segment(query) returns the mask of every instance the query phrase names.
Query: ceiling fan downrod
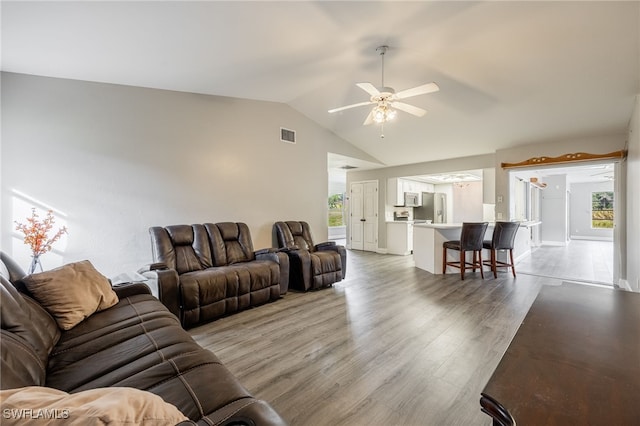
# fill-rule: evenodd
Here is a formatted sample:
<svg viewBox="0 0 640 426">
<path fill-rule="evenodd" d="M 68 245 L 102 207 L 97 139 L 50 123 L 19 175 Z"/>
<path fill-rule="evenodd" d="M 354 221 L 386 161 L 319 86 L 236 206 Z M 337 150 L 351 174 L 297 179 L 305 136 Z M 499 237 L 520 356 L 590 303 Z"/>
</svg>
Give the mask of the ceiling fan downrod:
<svg viewBox="0 0 640 426">
<path fill-rule="evenodd" d="M 385 45 L 383 45 L 376 48 L 376 51 L 380 52 L 382 65 L 381 78 L 381 87 L 383 88 L 385 87 L 384 82 L 384 56 L 386 52 L 389 48 L 389 46 Z"/>
</svg>

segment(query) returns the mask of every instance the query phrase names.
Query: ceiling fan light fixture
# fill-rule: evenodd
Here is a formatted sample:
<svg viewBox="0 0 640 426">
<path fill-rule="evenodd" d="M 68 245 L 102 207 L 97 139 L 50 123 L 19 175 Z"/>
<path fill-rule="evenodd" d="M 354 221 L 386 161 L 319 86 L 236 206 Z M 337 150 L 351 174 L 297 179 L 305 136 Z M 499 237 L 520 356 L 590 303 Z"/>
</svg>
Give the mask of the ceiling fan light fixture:
<svg viewBox="0 0 640 426">
<path fill-rule="evenodd" d="M 374 107 L 373 116 L 373 121 L 379 124 L 392 120 L 396 117 L 397 113 L 398 112 L 392 109 L 386 105 L 377 105 L 379 106 Z"/>
</svg>

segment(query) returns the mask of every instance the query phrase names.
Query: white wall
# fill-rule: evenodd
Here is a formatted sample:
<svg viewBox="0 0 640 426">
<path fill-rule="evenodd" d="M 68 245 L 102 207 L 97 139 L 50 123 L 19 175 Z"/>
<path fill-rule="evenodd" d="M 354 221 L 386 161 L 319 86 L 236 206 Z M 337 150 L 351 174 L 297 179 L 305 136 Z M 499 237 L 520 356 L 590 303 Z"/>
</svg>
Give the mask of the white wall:
<svg viewBox="0 0 640 426">
<path fill-rule="evenodd" d="M 451 223 L 473 222 L 481 222 L 483 219 L 483 182 L 469 182 L 469 185 L 464 187 L 459 187 L 453 184 L 453 213 Z"/>
<path fill-rule="evenodd" d="M 627 189 L 626 210 L 626 239 L 625 243 L 626 253 L 626 263 L 625 267 L 626 273 L 624 277 L 631 288 L 635 291 L 640 291 L 640 200 L 638 196 L 640 193 L 640 94 L 636 98 L 635 107 L 631 118 L 628 135 L 627 149 L 626 176 Z"/>
<path fill-rule="evenodd" d="M 553 245 L 565 245 L 568 240 L 568 232 L 567 228 L 568 222 L 568 213 L 567 208 L 568 204 L 567 189 L 567 180 L 566 175 L 555 175 L 546 177 L 547 187 L 542 191 L 540 204 L 541 214 L 541 223 L 540 227 L 542 243 Z"/>
<path fill-rule="evenodd" d="M 614 184 L 612 180 L 607 182 L 591 183 L 573 183 L 569 185 L 570 197 L 570 239 L 602 240 L 613 241 L 613 229 L 595 228 L 591 228 L 592 212 L 592 192 L 614 191 Z"/>
<path fill-rule="evenodd" d="M 23 266 L 29 265 L 25 248 L 14 229 L 13 220 L 24 220 L 24 205 L 52 206 L 69 228 L 68 242 L 58 259 L 53 252 L 43 256 L 44 267 L 55 267 L 57 263 L 89 258 L 106 276 L 135 269 L 152 260 L 148 231 L 149 226 L 229 221 L 246 222 L 250 227 L 255 249 L 272 245 L 272 222 L 279 220 L 307 220 L 318 240 L 327 239 L 327 153 L 332 152 L 371 161 L 375 160 L 284 104 L 15 74 L 2 73 L 1 231 L 0 242 L 3 250 L 17 257 Z M 279 140 L 280 125 L 297 131 L 297 144 L 286 144 Z"/>
</svg>

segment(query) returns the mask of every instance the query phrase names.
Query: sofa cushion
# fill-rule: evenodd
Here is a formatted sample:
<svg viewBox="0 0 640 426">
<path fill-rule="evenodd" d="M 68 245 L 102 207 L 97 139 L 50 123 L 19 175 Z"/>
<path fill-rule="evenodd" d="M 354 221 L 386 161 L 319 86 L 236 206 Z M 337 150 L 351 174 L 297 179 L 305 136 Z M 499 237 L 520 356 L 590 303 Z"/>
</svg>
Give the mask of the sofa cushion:
<svg viewBox="0 0 640 426">
<path fill-rule="evenodd" d="M 177 407 L 191 419 L 197 420 L 235 400 L 250 397 L 248 393 L 212 352 L 202 349 L 181 326 L 178 320 L 153 296 L 144 294 L 126 297 L 110 309 L 96 313 L 72 329 L 64 333 L 51 354 L 48 368 L 46 386 L 69 392 L 76 392 L 99 387 L 121 386 L 142 389 L 156 394 Z"/>
<path fill-rule="evenodd" d="M 61 329 L 67 330 L 72 328 L 95 312 L 109 308 L 118 302 L 117 296 L 111 287 L 109 280 L 98 272 L 88 260 L 71 263 L 55 269 L 36 274 L 28 275 L 20 280 L 34 297 L 55 319 Z"/>
<path fill-rule="evenodd" d="M 49 354 L 60 337 L 60 331 L 54 319 L 40 306 L 33 300 L 17 291 L 15 287 L 3 277 L 0 276 L 0 313 L 2 333 L 0 378 L 3 389 L 17 387 L 43 384 L 45 379 L 45 371 Z"/>
<path fill-rule="evenodd" d="M 253 261 L 255 258 L 250 231 L 247 225 L 243 223 L 223 222 L 214 224 L 210 223 L 203 224 L 209 235 L 213 254 L 214 266 L 224 266 L 239 263 Z"/>
<path fill-rule="evenodd" d="M 0 362 L 0 389 L 9 389 L 27 386 L 39 386 L 45 384 L 46 365 L 42 363 L 34 349 L 23 339 L 17 335 L 1 329 Z"/>
<path fill-rule="evenodd" d="M 53 424 L 78 425 L 137 425 L 172 426 L 189 419 L 174 406 L 168 403 L 155 394 L 132 388 L 118 387 L 94 389 L 72 394 L 55 389 L 38 386 L 7 390 L 0 392 L 0 408 L 3 414 L 3 425 L 21 425 L 31 419 L 36 419 L 38 424 L 47 424 L 48 419 Z M 29 410 L 27 416 L 17 416 L 6 415 L 13 410 L 18 414 L 23 410 Z M 47 414 L 42 418 L 36 418 L 40 413 Z"/>
<path fill-rule="evenodd" d="M 306 222 L 292 221 L 287 221 L 286 223 L 290 230 L 294 241 L 294 245 L 300 249 L 305 250 L 313 251 L 314 247 L 312 243 L 312 239 L 308 225 Z"/>
</svg>

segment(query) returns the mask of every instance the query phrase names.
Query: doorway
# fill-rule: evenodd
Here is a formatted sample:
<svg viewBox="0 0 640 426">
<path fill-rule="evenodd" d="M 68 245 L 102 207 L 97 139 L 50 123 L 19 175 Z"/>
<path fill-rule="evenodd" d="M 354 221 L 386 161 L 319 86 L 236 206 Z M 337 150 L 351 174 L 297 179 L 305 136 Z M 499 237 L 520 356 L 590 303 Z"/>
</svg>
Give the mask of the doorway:
<svg viewBox="0 0 640 426">
<path fill-rule="evenodd" d="M 349 212 L 350 228 L 348 245 L 350 249 L 369 251 L 377 251 L 378 241 L 378 181 L 372 181 L 354 182 L 350 184 L 349 201 Z"/>
<path fill-rule="evenodd" d="M 614 223 L 618 219 L 613 204 L 607 207 L 611 211 L 603 212 L 600 204 L 596 203 L 604 193 L 616 200 L 615 185 L 615 163 L 600 163 L 587 164 L 549 167 L 540 169 L 517 169 L 510 172 L 511 191 L 512 196 L 511 219 L 540 221 L 540 225 L 533 228 L 539 234 L 532 236 L 531 255 L 517 261 L 516 268 L 519 273 L 595 284 L 613 285 L 615 280 L 614 259 Z M 527 187 L 522 193 L 532 196 L 518 197 L 515 188 L 523 185 Z M 608 221 L 595 220 L 603 214 L 607 214 Z M 525 212 L 520 217 L 514 216 L 515 212 Z M 537 209 L 539 213 L 539 218 L 534 217 Z"/>
</svg>

